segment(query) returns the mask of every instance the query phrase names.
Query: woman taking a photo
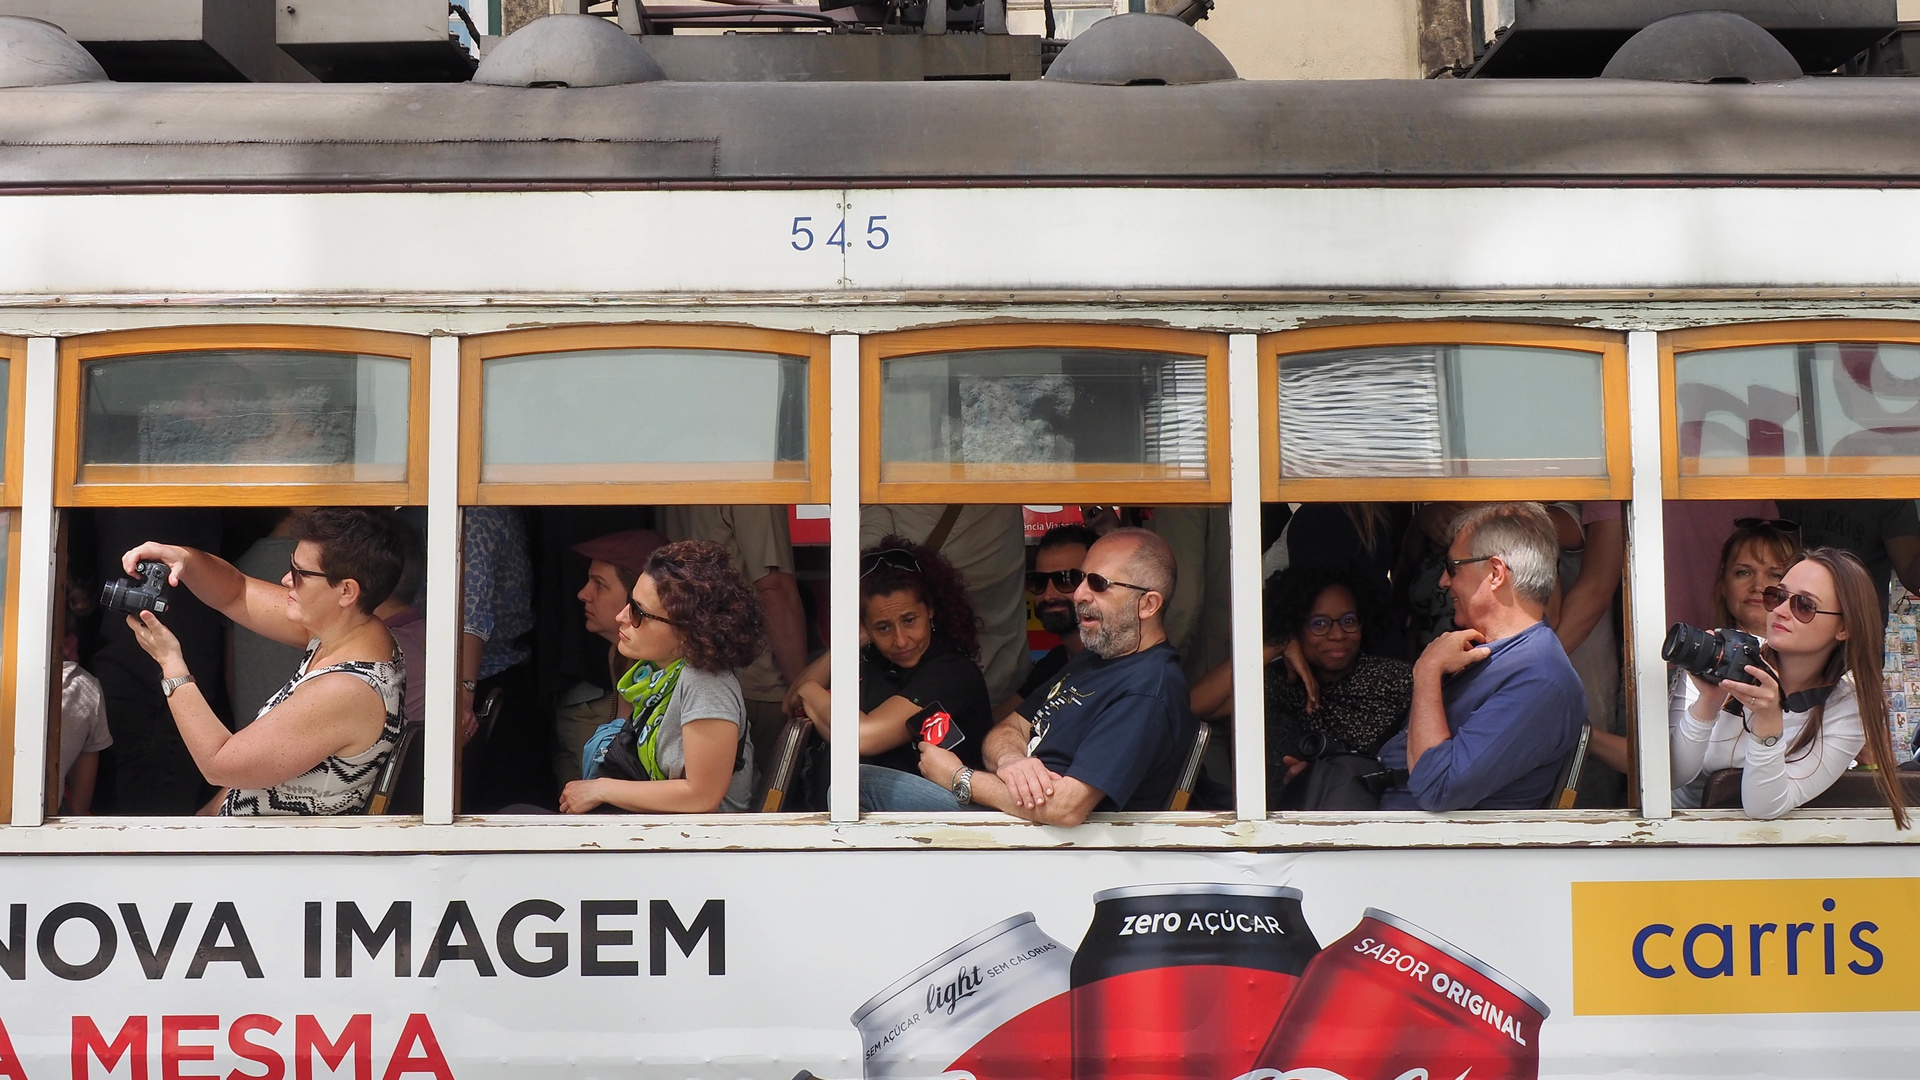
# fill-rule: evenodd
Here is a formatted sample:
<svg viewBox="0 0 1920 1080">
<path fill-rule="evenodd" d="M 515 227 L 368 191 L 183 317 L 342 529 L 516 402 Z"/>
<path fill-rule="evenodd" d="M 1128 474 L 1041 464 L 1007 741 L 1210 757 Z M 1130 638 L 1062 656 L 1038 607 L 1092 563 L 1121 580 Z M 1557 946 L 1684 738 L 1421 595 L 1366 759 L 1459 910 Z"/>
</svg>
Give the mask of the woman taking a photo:
<svg viewBox="0 0 1920 1080">
<path fill-rule="evenodd" d="M 179 641 L 150 610 L 127 618 L 141 647 L 159 663 L 162 690 L 188 750 L 207 782 L 226 788 L 218 811 L 223 816 L 356 814 L 363 812 L 379 766 L 396 744 L 401 729 L 404 662 L 385 626 L 372 612 L 390 595 L 401 574 L 404 550 L 396 521 L 385 512 L 348 508 L 320 508 L 294 522 L 291 535 L 297 542 L 288 571 L 278 585 L 246 576 L 222 558 L 195 549 L 147 543 L 125 553 L 122 564 L 130 576 L 142 560 L 165 563 L 172 585 L 184 585 L 201 601 L 257 635 L 306 650 L 291 680 L 270 698 L 250 724 L 231 733 L 210 708 L 185 665 Z"/>
<path fill-rule="evenodd" d="M 887 536 L 861 556 L 861 623 L 859 752 L 862 763 L 919 776 L 919 757 L 908 721 L 937 704 L 963 736 L 953 751 L 970 767 L 979 768 L 982 745 L 992 722 L 992 709 L 984 677 L 976 661 L 979 650 L 976 619 L 960 575 L 941 555 L 898 536 Z M 830 654 L 824 654 L 807 668 L 788 695 L 789 709 L 808 718 L 823 741 L 830 738 Z"/>
<path fill-rule="evenodd" d="M 666 544 L 653 551 L 616 619 L 618 654 L 636 663 L 618 680 L 617 693 L 631 705 L 631 718 L 609 721 L 588 740 L 583 755 L 583 778 L 566 784 L 558 808 L 566 814 L 613 811 L 683 813 L 747 810 L 752 793 L 752 753 L 746 730 L 744 699 L 733 669 L 752 663 L 764 640 L 764 617 L 756 596 L 732 565 L 725 546 L 708 540 Z"/>
<path fill-rule="evenodd" d="M 1745 670 L 1755 682 L 1706 682 L 1688 673 L 1673 693 L 1670 718 L 1672 779 L 1678 789 L 1700 774 L 1741 768 L 1741 806 L 1750 818 L 1771 819 L 1792 811 L 1827 789 L 1858 757 L 1875 767 L 1877 782 L 1899 828 L 1908 826 L 1887 726 L 1882 678 L 1882 629 L 1874 586 L 1862 564 L 1850 552 L 1822 547 L 1807 552 L 1789 568 L 1780 583 L 1764 588 L 1762 601 L 1768 612 L 1763 656 L 1772 670 L 1749 664 Z"/>
<path fill-rule="evenodd" d="M 1317 757 L 1334 752 L 1371 757 L 1406 724 L 1412 696 L 1412 668 L 1405 661 L 1365 653 L 1362 647 L 1379 622 L 1376 599 L 1357 567 L 1319 566 L 1290 569 L 1277 579 L 1268 594 L 1265 620 L 1274 638 L 1265 646 L 1265 694 L 1270 805 L 1275 809 L 1306 809 L 1289 790 Z M 1192 689 L 1191 703 L 1195 716 L 1209 721 L 1232 715 L 1231 664 L 1223 664 L 1204 676 Z"/>
</svg>

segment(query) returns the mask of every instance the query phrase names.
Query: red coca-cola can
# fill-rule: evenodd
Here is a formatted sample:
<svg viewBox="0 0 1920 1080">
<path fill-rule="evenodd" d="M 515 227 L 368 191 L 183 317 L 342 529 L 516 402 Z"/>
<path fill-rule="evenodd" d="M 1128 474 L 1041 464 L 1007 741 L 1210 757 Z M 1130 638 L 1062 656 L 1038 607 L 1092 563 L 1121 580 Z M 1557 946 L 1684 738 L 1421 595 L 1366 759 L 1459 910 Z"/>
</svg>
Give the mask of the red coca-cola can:
<svg viewBox="0 0 1920 1080">
<path fill-rule="evenodd" d="M 1071 965 L 1074 1080 L 1118 1080 L 1141 1077 L 1228 1080 L 1246 1074 L 1318 947 L 1300 909 L 1301 892 L 1287 887 L 1228 884 L 1161 884 L 1109 890 L 1096 894 L 1092 923 Z"/>
<path fill-rule="evenodd" d="M 1348 1080 L 1394 1080 L 1420 1068 L 1432 1078 L 1470 1076 L 1475 1080 L 1537 1080 L 1539 1060 L 1539 1029 L 1550 1010 L 1537 996 L 1491 967 L 1440 938 L 1387 912 L 1369 908 L 1356 928 L 1313 960 L 1258 1060 L 1258 1066 L 1286 1075 L 1313 1069 Z"/>
</svg>

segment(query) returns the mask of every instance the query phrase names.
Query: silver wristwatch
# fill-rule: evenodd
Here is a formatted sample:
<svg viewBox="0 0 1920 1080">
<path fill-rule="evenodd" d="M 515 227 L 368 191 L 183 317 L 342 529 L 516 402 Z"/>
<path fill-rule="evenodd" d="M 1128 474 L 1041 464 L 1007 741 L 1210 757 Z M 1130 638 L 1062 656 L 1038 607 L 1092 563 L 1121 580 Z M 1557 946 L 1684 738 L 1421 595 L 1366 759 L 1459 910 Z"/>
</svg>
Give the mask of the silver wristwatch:
<svg viewBox="0 0 1920 1080">
<path fill-rule="evenodd" d="M 960 805 L 967 805 L 972 802 L 971 789 L 971 779 L 974 772 L 971 768 L 963 766 L 954 774 L 950 790 Z"/>
<path fill-rule="evenodd" d="M 1777 744 L 1781 737 L 1779 734 L 1756 739 L 1764 747 L 1771 747 Z"/>
<path fill-rule="evenodd" d="M 188 674 L 179 677 L 164 679 L 159 683 L 164 698 L 170 698 L 178 688 L 189 683 L 195 682 L 194 675 Z"/>
</svg>

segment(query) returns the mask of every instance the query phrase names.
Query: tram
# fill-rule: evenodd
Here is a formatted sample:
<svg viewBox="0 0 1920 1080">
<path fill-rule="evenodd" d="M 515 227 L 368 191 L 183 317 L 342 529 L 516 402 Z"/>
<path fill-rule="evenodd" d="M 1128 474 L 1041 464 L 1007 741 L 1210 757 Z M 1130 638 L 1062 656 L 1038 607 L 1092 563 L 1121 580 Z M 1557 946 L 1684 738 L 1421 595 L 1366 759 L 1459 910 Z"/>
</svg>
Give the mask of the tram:
<svg viewBox="0 0 1920 1080">
<path fill-rule="evenodd" d="M 1637 80 L 1255 83 L 1221 77 L 1189 49 L 1029 83 L 682 83 L 557 64 L 442 85 L 138 85 L 84 78 L 0 89 L 0 358 L 4 358 L 6 549 L 0 864 L 0 1076 L 470 1078 L 546 1075 L 685 1077 L 1318 1076 L 1911 1075 L 1920 998 L 1920 849 L 1882 807 L 1806 809 L 1763 822 L 1731 809 L 1674 809 L 1668 779 L 1665 515 L 1685 500 L 1920 499 L 1920 86 L 1904 79 L 1806 79 L 1729 85 Z M 545 818 L 459 813 L 455 771 L 464 507 L 824 506 L 826 631 L 838 683 L 855 685 L 863 504 L 1208 506 L 1224 510 L 1234 690 L 1228 811 L 1100 814 L 1078 827 L 859 811 L 854 696 L 835 697 L 826 812 Z M 427 543 L 423 804 L 417 816 L 248 820 L 60 814 L 56 770 L 65 547 L 75 522 L 102 508 L 381 505 L 424 509 Z M 1612 501 L 1624 509 L 1618 716 L 1634 758 L 1620 808 L 1446 813 L 1270 813 L 1262 722 L 1261 508 L 1287 502 Z M 1067 430 L 976 444 L 926 436 L 888 371 L 948 369 L 988 351 L 1033 376 L 1103 352 L 1165 364 L 1178 418 L 1127 452 L 1077 457 Z M 317 457 L 119 439 L 210 352 L 346 365 L 356 401 Z M 641 434 L 618 375 L 666 362 Z M 1399 357 L 1431 377 L 1367 390 L 1360 361 Z"/>
</svg>

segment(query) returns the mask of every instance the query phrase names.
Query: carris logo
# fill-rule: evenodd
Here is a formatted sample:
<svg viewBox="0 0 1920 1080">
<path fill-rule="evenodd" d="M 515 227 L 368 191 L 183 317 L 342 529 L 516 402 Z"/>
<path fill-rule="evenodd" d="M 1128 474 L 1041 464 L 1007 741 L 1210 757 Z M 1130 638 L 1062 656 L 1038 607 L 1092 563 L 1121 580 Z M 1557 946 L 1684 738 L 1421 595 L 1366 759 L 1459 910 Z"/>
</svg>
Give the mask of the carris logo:
<svg viewBox="0 0 1920 1080">
<path fill-rule="evenodd" d="M 983 982 L 978 965 L 959 968 L 951 981 L 943 985 L 937 984 L 929 985 L 927 992 L 927 1009 L 929 1013 L 944 1011 L 947 1015 L 952 1015 L 960 1001 L 977 993 Z"/>
</svg>

